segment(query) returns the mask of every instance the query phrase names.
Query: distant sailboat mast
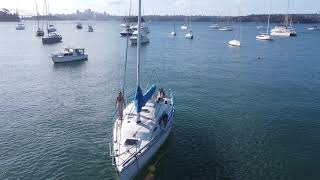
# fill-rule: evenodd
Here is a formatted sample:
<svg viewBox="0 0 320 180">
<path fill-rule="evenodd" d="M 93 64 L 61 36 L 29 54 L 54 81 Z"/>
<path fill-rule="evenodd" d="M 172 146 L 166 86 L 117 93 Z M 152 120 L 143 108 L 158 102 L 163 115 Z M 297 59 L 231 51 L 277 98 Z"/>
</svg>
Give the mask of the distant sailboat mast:
<svg viewBox="0 0 320 180">
<path fill-rule="evenodd" d="M 35 0 L 36 8 L 37 17 L 37 21 L 38 31 L 40 29 L 39 20 L 39 15 L 38 11 L 37 0 Z"/>
</svg>

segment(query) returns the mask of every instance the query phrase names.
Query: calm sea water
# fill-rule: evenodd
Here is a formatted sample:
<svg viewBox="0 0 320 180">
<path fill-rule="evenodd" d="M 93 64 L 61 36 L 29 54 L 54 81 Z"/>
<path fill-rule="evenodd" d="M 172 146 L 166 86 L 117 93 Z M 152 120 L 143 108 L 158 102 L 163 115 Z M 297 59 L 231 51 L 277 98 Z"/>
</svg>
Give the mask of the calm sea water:
<svg viewBox="0 0 320 180">
<path fill-rule="evenodd" d="M 156 165 L 156 179 L 188 179 L 192 180 L 225 179 L 319 179 L 320 161 L 320 33 L 306 31 L 306 25 L 296 25 L 299 37 L 277 39 L 273 42 L 261 42 L 255 40 L 257 24 L 243 24 L 241 38 L 243 47 L 239 48 L 229 48 L 226 42 L 236 36 L 234 32 L 209 31 L 209 23 L 195 23 L 193 27 L 195 39 L 191 41 L 184 39 L 184 33 L 179 31 L 176 38 L 170 37 L 172 22 L 153 22 L 149 24 L 151 29 L 151 43 L 142 47 L 142 70 L 143 86 L 153 83 L 174 91 L 177 111 L 174 127 L 166 143 L 150 164 Z M 116 175 L 111 164 L 108 144 L 110 140 L 115 96 L 122 86 L 123 69 L 126 39 L 119 37 L 119 22 L 96 22 L 86 23 L 94 26 L 96 32 L 92 33 L 75 29 L 75 22 L 54 22 L 63 37 L 63 43 L 50 46 L 43 46 L 40 39 L 34 36 L 36 22 L 26 22 L 26 31 L 15 31 L 15 23 L 0 23 L 0 179 L 115 179 Z M 58 52 L 69 46 L 74 47 L 85 47 L 90 59 L 84 62 L 54 65 L 49 57 L 51 53 Z M 135 80 L 135 61 L 136 51 L 134 47 L 129 47 L 127 94 L 133 94 Z M 148 171 L 147 167 L 136 179 L 142 179 Z"/>
</svg>

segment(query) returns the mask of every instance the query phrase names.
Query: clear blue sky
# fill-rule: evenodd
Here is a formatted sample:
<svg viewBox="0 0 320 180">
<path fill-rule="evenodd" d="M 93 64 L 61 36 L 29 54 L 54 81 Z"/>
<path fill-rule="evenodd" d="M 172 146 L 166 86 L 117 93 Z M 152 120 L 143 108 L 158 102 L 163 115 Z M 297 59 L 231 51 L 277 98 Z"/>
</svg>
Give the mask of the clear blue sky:
<svg viewBox="0 0 320 180">
<path fill-rule="evenodd" d="M 173 14 L 174 12 L 177 14 L 186 14 L 193 13 L 191 14 L 222 15 L 228 15 L 230 9 L 231 15 L 238 15 L 238 8 L 240 7 L 242 15 L 268 13 L 270 5 L 270 0 L 143 0 L 143 4 L 145 14 Z M 47 0 L 50 4 L 51 13 L 68 13 L 75 12 L 77 9 L 82 10 L 89 8 L 96 11 L 102 12 L 106 11 L 112 14 L 124 14 L 128 12 L 130 0 Z M 290 0 L 290 13 L 314 13 L 320 11 L 320 0 Z M 0 0 L 0 7 L 12 9 L 22 9 L 31 12 L 35 12 L 35 0 Z M 272 13 L 287 13 L 287 0 L 272 0 Z M 136 12 L 137 0 L 132 0 L 133 7 L 133 11 Z M 42 5 L 44 0 L 37 0 L 40 6 Z"/>
</svg>

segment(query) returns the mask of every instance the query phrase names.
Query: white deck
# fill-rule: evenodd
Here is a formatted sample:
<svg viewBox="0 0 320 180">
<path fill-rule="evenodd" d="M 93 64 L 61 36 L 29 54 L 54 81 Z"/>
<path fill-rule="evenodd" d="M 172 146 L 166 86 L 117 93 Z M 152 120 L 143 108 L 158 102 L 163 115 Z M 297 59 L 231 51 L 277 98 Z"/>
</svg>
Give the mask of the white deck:
<svg viewBox="0 0 320 180">
<path fill-rule="evenodd" d="M 155 142 L 159 139 L 164 139 L 164 141 L 166 137 L 160 137 L 165 135 L 170 133 L 169 132 L 165 133 L 169 126 L 169 124 L 172 125 L 174 109 L 171 99 L 166 98 L 162 101 L 156 103 L 156 98 L 154 95 L 153 98 L 147 102 L 145 106 L 142 108 L 142 112 L 140 114 L 140 123 L 136 123 L 137 115 L 134 110 L 134 104 L 130 103 L 126 108 L 124 112 L 124 120 L 116 120 L 113 131 L 113 152 L 115 166 L 121 177 L 121 173 L 126 174 L 131 174 L 128 176 L 123 176 L 127 178 L 132 176 L 130 175 L 134 175 L 141 169 L 137 169 L 135 164 L 134 169 L 129 167 L 139 158 L 143 160 L 138 163 L 144 165 L 152 154 L 149 152 L 155 152 L 158 148 L 158 144 L 156 147 Z M 163 114 L 168 114 L 168 122 L 166 126 L 159 124 L 159 120 Z M 138 140 L 137 145 L 131 145 L 125 144 L 127 139 Z M 147 158 L 142 156 L 149 156 Z M 167 101 L 167 104 L 164 102 Z"/>
</svg>

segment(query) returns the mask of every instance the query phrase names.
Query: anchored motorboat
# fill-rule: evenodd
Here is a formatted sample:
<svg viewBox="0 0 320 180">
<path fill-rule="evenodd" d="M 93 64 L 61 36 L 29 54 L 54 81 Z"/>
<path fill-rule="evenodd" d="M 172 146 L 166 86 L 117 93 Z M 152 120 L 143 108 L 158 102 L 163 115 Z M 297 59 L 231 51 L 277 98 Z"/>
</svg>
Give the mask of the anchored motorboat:
<svg viewBox="0 0 320 180">
<path fill-rule="evenodd" d="M 193 39 L 193 34 L 191 30 L 190 32 L 185 35 L 185 38 L 188 39 Z"/>
<path fill-rule="evenodd" d="M 284 37 L 297 36 L 297 32 L 294 29 L 292 25 L 292 18 L 290 21 L 290 25 L 289 22 L 289 0 L 288 1 L 288 12 L 285 16 L 283 25 L 279 25 L 274 27 L 275 28 L 271 30 L 271 35 L 274 36 L 280 36 Z"/>
<path fill-rule="evenodd" d="M 16 30 L 25 30 L 25 25 L 22 23 L 18 23 L 17 28 L 16 26 Z"/>
<path fill-rule="evenodd" d="M 141 30 L 140 35 L 140 44 L 149 43 L 149 39 L 147 35 L 144 31 Z M 136 32 L 135 30 L 130 38 L 131 45 L 132 44 L 137 44 L 138 42 L 138 29 Z"/>
<path fill-rule="evenodd" d="M 189 27 L 185 24 L 184 23 L 181 27 L 181 30 L 187 30 L 188 28 Z"/>
<path fill-rule="evenodd" d="M 306 29 L 310 30 L 308 31 L 320 31 L 320 27 L 315 25 Z"/>
<path fill-rule="evenodd" d="M 232 40 L 227 43 L 231 46 L 237 47 L 240 47 L 241 44 L 239 40 Z"/>
<path fill-rule="evenodd" d="M 277 36 L 290 37 L 291 33 L 290 31 L 286 26 L 282 25 L 277 25 L 279 26 L 275 26 L 274 29 L 271 30 L 271 35 L 273 36 Z"/>
<path fill-rule="evenodd" d="M 94 31 L 92 26 L 90 24 L 88 27 L 88 32 L 93 32 Z"/>
<path fill-rule="evenodd" d="M 233 29 L 234 28 L 230 27 L 224 26 L 226 27 L 222 27 L 217 30 L 221 31 L 233 31 Z"/>
<path fill-rule="evenodd" d="M 131 36 L 132 35 L 134 31 L 129 27 L 131 26 L 126 26 L 126 28 L 121 32 L 120 33 L 121 36 Z"/>
<path fill-rule="evenodd" d="M 175 111 L 172 93 L 168 93 L 168 97 L 162 88 L 159 91 L 159 96 L 156 95 L 156 85 L 151 86 L 147 92 L 143 94 L 140 85 L 140 45 L 141 29 L 138 27 L 137 44 L 137 86 L 134 98 L 121 112 L 117 111 L 120 115 L 115 120 L 112 133 L 112 137 L 109 144 L 110 150 L 110 154 L 112 158 L 112 165 L 114 166 L 120 180 L 131 180 L 143 169 L 160 148 L 169 135 L 173 125 Z M 141 22 L 141 0 L 139 0 L 139 17 L 138 21 L 139 27 Z"/>
<path fill-rule="evenodd" d="M 148 26 L 144 23 L 142 23 L 141 26 L 141 31 L 145 32 L 146 33 L 150 33 L 150 30 Z M 138 30 L 138 25 L 134 25 L 136 26 L 131 26 L 130 28 L 132 31 L 133 32 Z"/>
<path fill-rule="evenodd" d="M 82 23 L 80 22 L 78 22 L 76 26 L 77 29 L 83 29 Z"/>
<path fill-rule="evenodd" d="M 214 29 L 219 29 L 219 25 L 217 24 L 213 24 L 209 26 L 211 27 L 209 28 Z"/>
<path fill-rule="evenodd" d="M 70 62 L 74 61 L 87 60 L 88 56 L 88 55 L 85 54 L 85 50 L 82 48 L 65 48 L 64 52 L 56 54 L 53 54 L 51 57 L 54 63 Z"/>
</svg>

